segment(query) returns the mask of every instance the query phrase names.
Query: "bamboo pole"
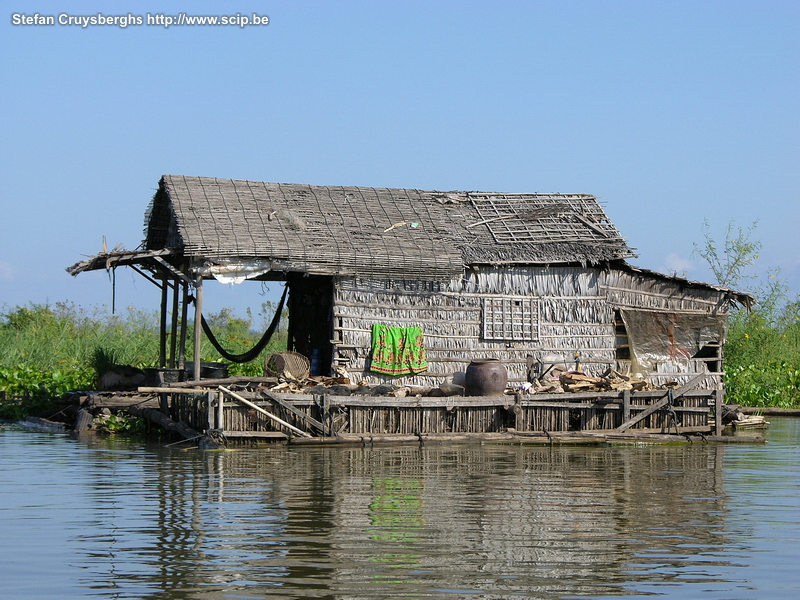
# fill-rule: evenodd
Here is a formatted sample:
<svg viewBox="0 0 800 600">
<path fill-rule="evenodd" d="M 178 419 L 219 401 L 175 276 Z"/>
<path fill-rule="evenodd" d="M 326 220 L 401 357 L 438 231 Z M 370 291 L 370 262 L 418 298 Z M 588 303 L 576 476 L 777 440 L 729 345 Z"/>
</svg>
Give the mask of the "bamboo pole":
<svg viewBox="0 0 800 600">
<path fill-rule="evenodd" d="M 182 300 L 180 326 L 181 328 L 180 333 L 178 369 L 185 369 L 186 343 L 188 316 L 188 284 L 184 281 L 181 282 L 182 292 Z"/>
<path fill-rule="evenodd" d="M 159 368 L 165 368 L 167 363 L 166 351 L 167 341 L 167 314 L 168 292 L 168 283 L 165 275 L 161 282 L 160 324 L 159 329 Z"/>
<path fill-rule="evenodd" d="M 195 308 L 194 331 L 194 372 L 193 381 L 200 381 L 201 375 L 201 360 L 200 351 L 201 353 L 202 317 L 203 291 L 202 275 L 198 274 L 195 283 Z"/>
<path fill-rule="evenodd" d="M 176 365 L 177 337 L 178 327 L 178 316 L 179 294 L 179 283 L 176 279 L 173 283 L 172 309 L 171 320 L 171 332 L 169 352 L 169 367 L 174 369 Z"/>
<path fill-rule="evenodd" d="M 217 398 L 217 428 L 224 431 L 225 427 L 224 418 L 224 399 L 222 393 L 217 393 L 215 394 Z"/>
</svg>

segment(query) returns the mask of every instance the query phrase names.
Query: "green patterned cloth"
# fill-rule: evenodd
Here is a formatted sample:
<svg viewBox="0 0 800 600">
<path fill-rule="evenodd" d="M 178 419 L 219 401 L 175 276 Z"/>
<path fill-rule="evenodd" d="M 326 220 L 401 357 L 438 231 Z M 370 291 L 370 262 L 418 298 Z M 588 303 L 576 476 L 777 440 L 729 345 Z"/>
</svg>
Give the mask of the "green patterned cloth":
<svg viewBox="0 0 800 600">
<path fill-rule="evenodd" d="M 370 370 L 374 372 L 396 376 L 420 373 L 428 370 L 428 366 L 424 345 L 424 339 L 421 327 L 400 328 L 374 323 L 372 331 L 372 357 Z"/>
</svg>

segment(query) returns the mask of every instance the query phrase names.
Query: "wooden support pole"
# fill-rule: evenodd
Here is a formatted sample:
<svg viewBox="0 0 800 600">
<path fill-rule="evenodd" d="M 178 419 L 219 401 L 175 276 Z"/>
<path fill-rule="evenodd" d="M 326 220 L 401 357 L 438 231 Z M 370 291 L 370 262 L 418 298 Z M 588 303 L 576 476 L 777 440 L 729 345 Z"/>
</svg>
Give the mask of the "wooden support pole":
<svg viewBox="0 0 800 600">
<path fill-rule="evenodd" d="M 175 369 L 176 365 L 177 340 L 178 324 L 179 287 L 179 282 L 175 280 L 172 286 L 173 290 L 172 301 L 171 328 L 169 355 L 169 368 Z"/>
<path fill-rule="evenodd" d="M 629 420 L 630 420 L 630 406 L 631 408 L 630 399 L 630 390 L 623 390 L 623 396 L 622 419 L 623 424 Z"/>
<path fill-rule="evenodd" d="M 178 368 L 182 370 L 185 368 L 186 346 L 186 342 L 188 319 L 188 299 L 189 295 L 188 290 L 188 283 L 181 281 L 182 293 L 182 304 L 181 309 L 179 353 L 178 362 Z"/>
<path fill-rule="evenodd" d="M 225 427 L 224 414 L 224 400 L 222 392 L 217 392 L 215 395 L 217 399 L 217 429 L 224 431 Z"/>
<path fill-rule="evenodd" d="M 715 403 L 714 410 L 715 418 L 714 431 L 714 435 L 722 435 L 723 428 L 722 417 L 722 409 L 724 402 L 724 389 L 720 388 L 715 390 L 714 399 Z"/>
<path fill-rule="evenodd" d="M 227 395 L 245 405 L 263 414 L 275 422 L 302 437 L 312 437 L 311 435 L 290 424 L 262 408 L 223 386 L 219 386 L 220 390 Z"/>
<path fill-rule="evenodd" d="M 198 273 L 195 283 L 195 308 L 194 331 L 194 372 L 193 381 L 200 381 L 201 377 L 201 351 L 202 329 L 202 320 L 203 288 L 202 275 Z"/>
<path fill-rule="evenodd" d="M 161 280 L 161 295 L 160 316 L 159 339 L 159 368 L 165 368 L 167 364 L 166 350 L 167 342 L 167 314 L 168 292 L 168 283 L 166 277 Z"/>
</svg>

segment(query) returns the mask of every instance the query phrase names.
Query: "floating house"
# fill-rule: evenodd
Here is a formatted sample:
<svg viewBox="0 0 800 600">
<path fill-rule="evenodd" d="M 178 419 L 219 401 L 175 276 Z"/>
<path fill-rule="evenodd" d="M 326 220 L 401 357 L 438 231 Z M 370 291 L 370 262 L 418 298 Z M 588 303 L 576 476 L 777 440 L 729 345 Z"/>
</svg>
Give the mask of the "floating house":
<svg viewBox="0 0 800 600">
<path fill-rule="evenodd" d="M 498 359 L 507 369 L 510 388 L 525 384 L 554 365 L 596 376 L 611 370 L 644 378 L 657 387 L 672 382 L 708 391 L 722 390 L 722 351 L 730 308 L 753 302 L 748 294 L 633 267 L 628 261 L 634 254 L 594 196 L 582 194 L 521 194 L 303 185 L 164 175 L 146 214 L 144 242 L 139 250 L 105 252 L 69 267 L 69 273 L 130 266 L 162 288 L 162 334 L 161 367 L 181 366 L 188 342 L 195 345 L 195 380 L 200 378 L 199 348 L 202 317 L 203 282 L 213 278 L 224 282 L 279 281 L 288 289 L 289 351 L 306 357 L 320 376 L 345 371 L 356 381 L 430 387 L 457 380 L 474 359 Z M 612 419 L 601 419 L 600 429 L 625 422 L 622 411 Z M 380 355 L 378 339 L 390 339 L 392 352 Z M 195 340 L 186 341 L 187 321 L 195 319 Z"/>
</svg>

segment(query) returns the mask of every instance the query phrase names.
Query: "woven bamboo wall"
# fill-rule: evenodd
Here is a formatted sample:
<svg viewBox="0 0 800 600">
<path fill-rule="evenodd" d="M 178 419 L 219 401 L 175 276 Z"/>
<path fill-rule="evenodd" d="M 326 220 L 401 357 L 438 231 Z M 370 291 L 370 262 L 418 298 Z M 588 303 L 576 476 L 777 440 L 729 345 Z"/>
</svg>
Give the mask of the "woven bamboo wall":
<svg viewBox="0 0 800 600">
<path fill-rule="evenodd" d="M 334 328 L 340 348 L 339 355 L 350 357 L 348 369 L 352 375 L 373 382 L 387 382 L 418 385 L 438 385 L 464 372 L 471 361 L 477 358 L 497 358 L 502 360 L 509 371 L 510 381 L 526 381 L 527 356 L 540 357 L 557 354 L 572 362 L 576 351 L 580 353 L 584 370 L 601 372 L 615 363 L 613 311 L 603 297 L 599 296 L 599 271 L 573 268 L 517 268 L 507 270 L 485 268 L 468 272 L 465 279 L 445 285 L 434 282 L 378 282 L 345 278 L 337 280 L 334 304 Z M 366 371 L 371 342 L 371 326 L 376 322 L 399 327 L 420 326 L 424 331 L 429 368 L 427 373 L 416 377 L 390 378 Z M 483 309 L 485 300 L 498 298 L 532 299 L 536 302 L 532 340 L 494 340 L 485 338 L 483 330 Z"/>
<path fill-rule="evenodd" d="M 616 360 L 614 310 L 622 307 L 702 314 L 728 312 L 725 292 L 693 287 L 686 282 L 615 269 L 568 267 L 494 267 L 482 266 L 467 270 L 463 279 L 448 283 L 411 281 L 374 281 L 352 278 L 339 278 L 335 286 L 334 327 L 340 357 L 349 358 L 348 369 L 353 376 L 374 382 L 430 386 L 459 378 L 471 361 L 477 358 L 499 358 L 507 366 L 511 382 L 525 382 L 527 357 L 562 356 L 569 365 L 579 352 L 582 371 L 598 375 L 609 367 L 626 368 Z M 371 373 L 367 370 L 371 341 L 371 326 L 376 322 L 399 327 L 421 326 L 425 335 L 429 371 L 421 376 L 393 378 Z M 530 302 L 534 308 L 531 339 L 517 340 L 487 339 L 484 330 L 484 307 L 486 302 L 504 298 Z M 687 380 L 692 374 L 708 372 L 705 361 L 694 360 L 678 364 L 661 364 L 651 378 L 654 384 Z M 721 376 L 711 374 L 703 384 L 711 389 L 719 386 Z"/>
</svg>

